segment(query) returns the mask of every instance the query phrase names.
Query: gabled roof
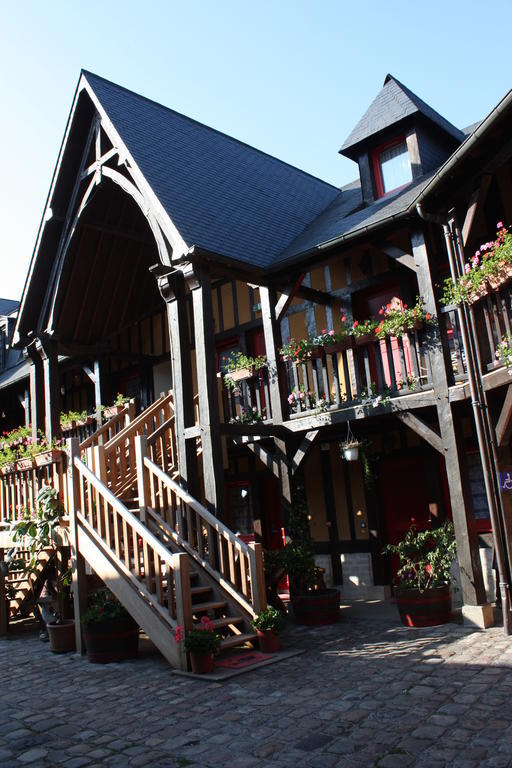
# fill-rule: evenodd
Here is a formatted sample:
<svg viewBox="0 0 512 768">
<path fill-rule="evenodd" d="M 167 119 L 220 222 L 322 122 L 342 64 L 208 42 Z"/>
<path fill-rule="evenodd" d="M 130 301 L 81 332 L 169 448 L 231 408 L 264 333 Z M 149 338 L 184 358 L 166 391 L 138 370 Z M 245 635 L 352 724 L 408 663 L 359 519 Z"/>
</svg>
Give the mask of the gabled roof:
<svg viewBox="0 0 512 768">
<path fill-rule="evenodd" d="M 185 242 L 242 262 L 261 267 L 271 266 L 278 253 L 315 218 L 340 193 L 337 188 L 259 150 L 89 72 L 83 72 L 84 76 L 136 163 Z"/>
<path fill-rule="evenodd" d="M 17 310 L 19 306 L 19 302 L 15 300 L 6 299 L 4 298 L 0 298 L 0 316 L 8 315 Z"/>
<path fill-rule="evenodd" d="M 462 132 L 391 75 L 387 74 L 383 87 L 368 109 L 347 138 L 340 150 L 341 153 L 351 157 L 355 156 L 354 148 L 372 136 L 413 114 L 420 114 L 438 127 L 460 142 L 464 140 L 465 136 Z"/>
</svg>

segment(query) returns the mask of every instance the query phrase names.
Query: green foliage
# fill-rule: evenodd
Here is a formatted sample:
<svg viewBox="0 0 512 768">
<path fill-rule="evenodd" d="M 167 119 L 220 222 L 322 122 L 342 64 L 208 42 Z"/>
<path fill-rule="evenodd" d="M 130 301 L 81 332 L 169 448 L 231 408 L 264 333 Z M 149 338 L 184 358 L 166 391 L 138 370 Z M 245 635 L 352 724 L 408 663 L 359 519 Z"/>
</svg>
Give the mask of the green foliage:
<svg viewBox="0 0 512 768">
<path fill-rule="evenodd" d="M 264 631 L 272 630 L 277 636 L 284 628 L 285 624 L 285 620 L 282 612 L 271 606 L 269 606 L 264 610 L 253 620 L 251 622 L 252 627 L 257 630 Z"/>
<path fill-rule="evenodd" d="M 450 277 L 443 282 L 443 290 L 440 301 L 443 305 L 456 305 L 470 302 L 480 295 L 484 295 L 489 287 L 497 287 L 508 274 L 502 275 L 504 270 L 512 264 L 512 235 L 502 223 L 498 221 L 496 239 L 482 244 L 465 265 L 464 274 L 454 281 Z"/>
<path fill-rule="evenodd" d="M 72 422 L 83 421 L 88 418 L 87 409 L 80 412 L 71 410 L 67 412 L 61 412 L 60 417 L 60 421 L 61 427 L 67 428 L 71 426 Z"/>
<path fill-rule="evenodd" d="M 415 305 L 410 308 L 402 302 L 391 302 L 380 309 L 379 314 L 383 317 L 375 330 L 376 336 L 381 339 L 390 336 L 398 337 L 403 335 L 408 331 L 413 330 L 416 324 L 421 322 L 434 323 L 432 315 L 424 310 L 423 305 L 423 299 L 417 295 Z"/>
<path fill-rule="evenodd" d="M 185 649 L 187 652 L 191 652 L 199 654 L 216 653 L 220 647 L 220 638 L 218 634 L 211 630 L 193 629 L 187 633 L 184 642 Z"/>
<path fill-rule="evenodd" d="M 298 339 L 291 338 L 287 343 L 283 345 L 279 351 L 279 353 L 283 359 L 295 363 L 295 364 L 300 363 L 307 362 L 311 357 L 312 352 L 315 346 L 309 339 Z"/>
<path fill-rule="evenodd" d="M 8 433 L 5 433 L 0 444 L 0 466 L 10 465 L 15 463 L 18 459 L 29 458 L 48 450 L 62 448 L 62 441 L 55 438 L 50 443 L 42 432 L 38 431 L 37 441 L 33 440 L 30 429 L 24 427 L 20 427 Z"/>
<path fill-rule="evenodd" d="M 247 408 L 241 407 L 240 414 L 234 418 L 230 419 L 230 423 L 243 424 L 248 424 L 261 423 L 265 417 L 266 409 L 263 409 L 261 415 L 258 411 L 257 407 L 253 406 L 252 408 Z"/>
<path fill-rule="evenodd" d="M 372 334 L 375 330 L 377 326 L 377 323 L 373 318 L 362 321 L 355 320 L 350 330 L 350 334 L 356 337 L 360 337 Z"/>
<path fill-rule="evenodd" d="M 121 406 L 126 404 L 130 402 L 130 398 L 129 396 L 125 396 L 120 393 L 117 393 L 116 397 L 113 404 L 115 406 Z"/>
<path fill-rule="evenodd" d="M 283 549 L 278 551 L 277 557 L 288 575 L 290 583 L 290 590 L 293 594 L 300 595 L 310 591 L 315 585 L 317 578 L 314 557 L 314 545 L 310 530 L 305 488 L 301 479 L 296 479 L 289 519 L 288 530 L 291 541 Z"/>
<path fill-rule="evenodd" d="M 89 608 L 83 615 L 80 622 L 85 626 L 92 624 L 98 624 L 116 620 L 130 618 L 130 614 L 126 610 L 113 594 L 107 589 L 102 589 L 92 593 L 89 597 Z"/>
<path fill-rule="evenodd" d="M 427 589 L 441 586 L 451 583 L 451 567 L 456 555 L 456 545 L 453 524 L 447 520 L 441 527 L 419 533 L 414 526 L 410 528 L 405 538 L 396 545 L 387 545 L 383 551 L 398 555 L 400 562 L 400 567 L 397 573 L 398 586 L 405 588 L 417 588 L 421 593 Z"/>
<path fill-rule="evenodd" d="M 503 336 L 500 342 L 497 347 L 495 354 L 498 361 L 502 363 L 510 370 L 512 367 L 512 336 L 508 334 Z"/>
<path fill-rule="evenodd" d="M 228 374 L 245 369 L 251 370 L 252 369 L 256 372 L 262 368 L 267 364 L 267 359 L 264 355 L 255 357 L 247 355 L 240 351 L 236 352 L 232 352 L 227 359 L 223 358 L 222 360 L 224 369 Z M 229 376 L 224 376 L 224 385 L 229 388 L 233 389 L 237 389 L 239 385 L 237 381 L 232 380 Z"/>
</svg>

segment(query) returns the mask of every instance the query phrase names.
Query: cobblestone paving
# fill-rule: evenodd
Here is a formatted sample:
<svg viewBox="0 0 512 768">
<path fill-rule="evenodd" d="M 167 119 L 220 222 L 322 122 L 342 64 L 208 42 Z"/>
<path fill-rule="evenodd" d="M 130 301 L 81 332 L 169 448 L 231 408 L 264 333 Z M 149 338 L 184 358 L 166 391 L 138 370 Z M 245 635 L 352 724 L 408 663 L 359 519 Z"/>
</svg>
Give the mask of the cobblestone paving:
<svg viewBox="0 0 512 768">
<path fill-rule="evenodd" d="M 54 655 L 32 634 L 16 635 L 0 641 L 0 767 L 14 766 L 120 767 L 185 768 L 228 766 L 232 768 L 360 768 L 367 765 L 383 768 L 481 768 L 505 768 L 512 765 L 512 642 L 497 628 L 482 632 L 468 630 L 454 624 L 432 629 L 408 630 L 388 621 L 358 618 L 327 628 L 289 630 L 284 642 L 306 648 L 306 653 L 217 684 L 174 675 L 161 657 L 150 655 L 133 662 L 101 666 L 72 655 Z"/>
</svg>

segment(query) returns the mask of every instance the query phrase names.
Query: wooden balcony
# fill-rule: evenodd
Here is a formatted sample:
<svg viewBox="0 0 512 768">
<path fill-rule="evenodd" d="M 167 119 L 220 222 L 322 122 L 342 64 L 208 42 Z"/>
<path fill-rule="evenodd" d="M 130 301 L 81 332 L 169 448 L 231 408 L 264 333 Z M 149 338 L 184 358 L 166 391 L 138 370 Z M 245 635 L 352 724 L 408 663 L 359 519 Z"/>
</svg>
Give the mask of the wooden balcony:
<svg viewBox="0 0 512 768">
<path fill-rule="evenodd" d="M 353 418 L 363 418 L 380 413 L 425 406 L 433 403 L 429 348 L 425 329 L 409 331 L 400 338 L 388 337 L 382 340 L 372 336 L 349 341 L 345 348 L 340 348 L 336 351 L 321 351 L 319 356 L 302 363 L 285 362 L 285 373 L 281 381 L 288 403 L 286 427 L 294 431 Z M 224 421 L 246 426 L 248 434 L 272 424 L 269 391 L 269 371 L 264 367 L 253 378 L 242 381 L 235 390 L 225 389 L 223 395 Z"/>
</svg>

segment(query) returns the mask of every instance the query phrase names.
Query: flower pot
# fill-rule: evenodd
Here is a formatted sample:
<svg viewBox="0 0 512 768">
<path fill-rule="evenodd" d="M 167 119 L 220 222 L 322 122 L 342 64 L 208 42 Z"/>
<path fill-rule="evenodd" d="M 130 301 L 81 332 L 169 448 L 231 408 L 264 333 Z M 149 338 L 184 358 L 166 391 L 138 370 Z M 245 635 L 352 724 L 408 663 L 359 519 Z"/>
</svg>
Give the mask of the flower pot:
<svg viewBox="0 0 512 768">
<path fill-rule="evenodd" d="M 495 275 L 488 278 L 489 284 L 492 290 L 497 290 L 503 287 L 509 283 L 512 279 L 512 264 L 506 263 L 500 266 L 499 272 Z"/>
<path fill-rule="evenodd" d="M 34 456 L 35 463 L 38 467 L 47 465 L 53 463 L 61 462 L 63 452 L 58 449 L 49 449 L 51 450 L 44 451 Z"/>
<path fill-rule="evenodd" d="M 53 622 L 46 624 L 49 638 L 49 649 L 55 653 L 64 653 L 76 650 L 75 637 L 75 624 L 74 620 L 65 620 L 59 623 Z"/>
<path fill-rule="evenodd" d="M 324 352 L 327 354 L 335 354 L 341 352 L 345 350 L 353 347 L 353 337 L 347 335 L 347 338 L 340 341 L 329 344 L 324 345 Z"/>
<path fill-rule="evenodd" d="M 64 432 L 72 431 L 76 427 L 76 423 L 75 421 L 71 421 L 64 424 L 61 424 L 61 431 Z"/>
<path fill-rule="evenodd" d="M 451 618 L 451 590 L 449 585 L 433 588 L 421 592 L 417 589 L 399 589 L 395 591 L 396 602 L 402 623 L 406 626 L 415 627 L 435 626 L 449 622 Z"/>
<path fill-rule="evenodd" d="M 16 470 L 16 466 L 14 462 L 10 463 L 8 463 L 1 466 L 0 469 L 0 473 L 3 474 L 9 474 L 15 471 Z"/>
<path fill-rule="evenodd" d="M 104 409 L 103 413 L 104 419 L 109 419 L 119 415 L 125 406 L 123 405 L 118 405 L 116 406 L 111 406 Z"/>
<path fill-rule="evenodd" d="M 196 653 L 192 651 L 189 653 L 192 673 L 197 674 L 208 674 L 213 672 L 214 666 L 214 657 L 212 652 L 204 653 Z"/>
<path fill-rule="evenodd" d="M 346 461 L 357 461 L 359 457 L 359 445 L 355 445 L 357 446 L 347 447 L 343 449 L 343 455 Z"/>
<path fill-rule="evenodd" d="M 280 647 L 280 637 L 272 630 L 256 630 L 257 633 L 260 651 L 264 653 L 275 653 L 279 651 Z"/>
<path fill-rule="evenodd" d="M 137 658 L 138 648 L 139 628 L 132 618 L 120 618 L 119 619 L 100 622 L 93 622 L 83 627 L 88 659 L 90 663 L 108 663 Z"/>
<path fill-rule="evenodd" d="M 310 592 L 303 595 L 292 595 L 291 602 L 296 622 L 299 624 L 309 626 L 317 626 L 333 624 L 339 621 L 340 597 L 339 589 L 324 589 Z"/>
<path fill-rule="evenodd" d="M 20 471 L 32 469 L 34 466 L 34 460 L 31 456 L 30 458 L 24 458 L 16 460 L 16 469 Z"/>
<path fill-rule="evenodd" d="M 354 336 L 355 345 L 359 347 L 360 346 L 365 346 L 375 341 L 375 336 L 372 332 L 367 334 L 360 335 L 358 336 Z"/>
<path fill-rule="evenodd" d="M 472 290 L 470 295 L 468 298 L 469 303 L 474 303 L 488 295 L 492 290 L 490 282 L 487 279 L 482 281 L 478 287 Z"/>
<path fill-rule="evenodd" d="M 225 374 L 225 378 L 234 381 L 240 381 L 250 379 L 254 377 L 256 373 L 254 366 L 248 368 L 244 367 L 231 372 Z"/>
<path fill-rule="evenodd" d="M 309 359 L 321 359 L 324 353 L 324 348 L 322 347 L 313 347 L 311 350 L 310 354 L 308 355 Z"/>
</svg>

